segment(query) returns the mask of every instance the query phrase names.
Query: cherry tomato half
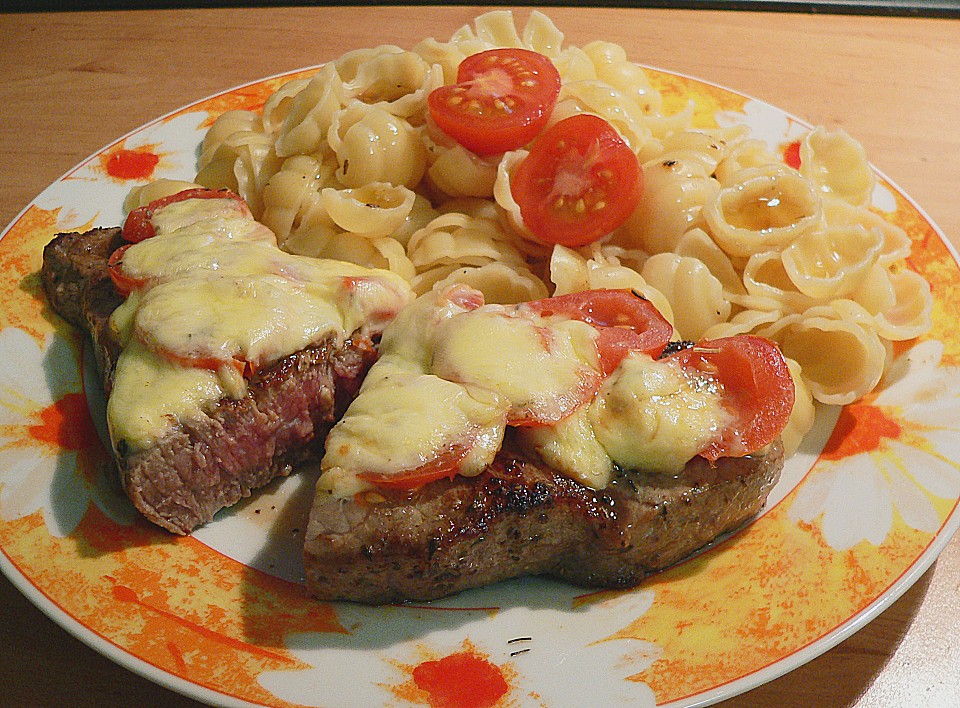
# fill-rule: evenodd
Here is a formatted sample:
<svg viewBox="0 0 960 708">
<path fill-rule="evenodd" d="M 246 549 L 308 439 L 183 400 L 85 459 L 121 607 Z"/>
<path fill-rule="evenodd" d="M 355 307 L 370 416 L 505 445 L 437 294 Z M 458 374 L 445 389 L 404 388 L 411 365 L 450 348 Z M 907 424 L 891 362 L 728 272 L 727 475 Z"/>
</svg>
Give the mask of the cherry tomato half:
<svg viewBox="0 0 960 708">
<path fill-rule="evenodd" d="M 643 187 L 642 170 L 635 154 L 608 122 L 592 114 L 577 114 L 555 124 L 542 133 L 532 146 L 529 155 L 519 163 L 511 177 L 511 193 L 519 207 L 524 225 L 539 239 L 545 243 L 577 247 L 596 241 L 624 223 L 638 205 Z"/>
<path fill-rule="evenodd" d="M 649 300 L 630 290 L 600 289 L 573 293 L 526 303 L 519 307 L 532 309 L 543 317 L 559 315 L 585 322 L 597 328 L 599 332 L 597 343 L 603 375 L 610 375 L 630 351 L 641 351 L 655 358 L 659 356 L 671 338 L 674 329 Z"/>
<path fill-rule="evenodd" d="M 794 404 L 795 390 L 788 366 L 776 344 L 764 338 L 752 335 L 740 335 L 726 338 L 704 341 L 671 355 L 681 361 L 684 366 L 695 369 L 715 378 L 722 385 L 724 405 L 735 417 L 720 436 L 699 454 L 712 461 L 720 457 L 738 457 L 754 452 L 771 442 L 780 434 L 788 421 Z"/>
<path fill-rule="evenodd" d="M 228 190 L 219 190 L 203 188 L 195 188 L 186 190 L 164 197 L 155 200 L 144 206 L 136 208 L 129 213 L 122 227 L 122 236 L 128 243 L 136 243 L 155 236 L 155 231 L 152 221 L 153 214 L 157 211 L 170 204 L 191 199 L 221 199 L 226 198 L 233 199 L 246 205 L 245 201 L 239 196 Z"/>
<path fill-rule="evenodd" d="M 457 83 L 436 88 L 428 97 L 428 106 L 432 119 L 441 130 L 467 149 L 479 155 L 495 154 L 518 148 L 530 142 L 543 128 L 548 120 L 560 91 L 560 75 L 550 59 L 540 53 L 518 48 L 501 48 L 478 53 L 465 58 L 458 67 Z"/>
</svg>

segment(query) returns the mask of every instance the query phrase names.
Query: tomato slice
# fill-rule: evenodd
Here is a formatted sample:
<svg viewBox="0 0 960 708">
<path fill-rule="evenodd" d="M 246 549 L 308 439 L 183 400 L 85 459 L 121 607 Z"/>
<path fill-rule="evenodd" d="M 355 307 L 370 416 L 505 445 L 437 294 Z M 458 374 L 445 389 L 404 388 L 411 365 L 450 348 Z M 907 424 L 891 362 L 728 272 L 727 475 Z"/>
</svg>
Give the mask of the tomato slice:
<svg viewBox="0 0 960 708">
<path fill-rule="evenodd" d="M 170 204 L 191 199 L 220 199 L 227 198 L 236 200 L 246 206 L 245 201 L 238 195 L 228 190 L 222 189 L 195 188 L 183 191 L 157 199 L 144 206 L 136 208 L 129 213 L 122 227 L 122 236 L 128 243 L 136 243 L 155 236 L 155 230 L 152 222 L 152 218 L 155 212 Z"/>
<path fill-rule="evenodd" d="M 635 154 L 608 122 L 592 114 L 578 114 L 560 121 L 543 132 L 532 146 L 528 156 L 519 163 L 511 177 L 511 193 L 519 207 L 524 225 L 544 243 L 577 247 L 596 241 L 624 223 L 638 205 L 643 188 L 642 169 Z"/>
<path fill-rule="evenodd" d="M 144 285 L 146 281 L 142 279 L 134 278 L 125 273 L 122 264 L 122 260 L 124 253 L 134 244 L 126 244 L 113 251 L 108 260 L 107 266 L 109 275 L 116 291 L 120 296 L 126 298 L 135 289 Z"/>
<path fill-rule="evenodd" d="M 641 351 L 655 358 L 659 356 L 673 335 L 673 328 L 650 301 L 632 290 L 601 289 L 573 293 L 526 303 L 519 307 L 531 309 L 542 317 L 558 315 L 585 322 L 597 328 L 599 332 L 597 343 L 603 375 L 610 375 L 630 351 Z"/>
<path fill-rule="evenodd" d="M 260 369 L 260 362 L 249 360 L 241 355 L 231 355 L 227 353 L 200 349 L 180 351 L 175 351 L 161 343 L 147 331 L 135 325 L 134 335 L 142 345 L 164 359 L 180 367 L 205 369 L 216 372 L 226 367 L 247 379 L 252 378 Z"/>
<path fill-rule="evenodd" d="M 237 357 L 228 358 L 226 359 L 212 355 L 192 354 L 179 354 L 160 347 L 151 347 L 152 350 L 167 360 L 181 367 L 200 368 L 218 372 L 225 366 L 232 369 L 245 378 L 249 379 L 257 373 L 258 369 L 256 364 Z"/>
<path fill-rule="evenodd" d="M 507 425 L 515 427 L 542 427 L 553 426 L 572 415 L 575 411 L 593 399 L 603 382 L 605 375 L 598 372 L 592 367 L 585 364 L 581 364 L 572 372 L 575 378 L 574 384 L 560 391 L 536 391 L 522 403 L 512 405 L 507 416 Z"/>
<path fill-rule="evenodd" d="M 787 424 L 794 404 L 795 390 L 788 366 L 776 344 L 764 338 L 752 335 L 739 335 L 715 340 L 706 340 L 672 355 L 686 367 L 695 369 L 717 380 L 723 388 L 724 405 L 733 415 L 733 420 L 722 433 L 699 454 L 712 461 L 720 457 L 736 457 L 755 452 L 775 439 Z"/>
<path fill-rule="evenodd" d="M 426 484 L 443 478 L 452 479 L 459 471 L 462 462 L 469 452 L 472 446 L 468 444 L 454 444 L 438 456 L 418 467 L 404 471 L 387 473 L 364 472 L 357 475 L 362 480 L 383 488 L 398 490 L 413 490 Z"/>
<path fill-rule="evenodd" d="M 434 123 L 445 133 L 469 150 L 479 155 L 495 154 L 518 148 L 530 142 L 546 125 L 560 91 L 560 75 L 548 57 L 533 51 L 517 48 L 501 48 L 478 53 L 465 58 L 458 67 L 457 83 L 436 88 L 428 97 L 428 107 Z"/>
</svg>

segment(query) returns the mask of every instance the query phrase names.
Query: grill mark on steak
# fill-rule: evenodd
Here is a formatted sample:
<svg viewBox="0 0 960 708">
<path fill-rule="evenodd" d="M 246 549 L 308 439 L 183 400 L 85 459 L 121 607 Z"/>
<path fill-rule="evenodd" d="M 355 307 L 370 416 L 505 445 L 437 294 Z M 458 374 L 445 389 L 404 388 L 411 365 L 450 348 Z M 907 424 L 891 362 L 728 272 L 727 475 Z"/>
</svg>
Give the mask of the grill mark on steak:
<svg viewBox="0 0 960 708">
<path fill-rule="evenodd" d="M 609 487 L 598 492 L 559 474 L 520 448 L 514 436 L 509 433 L 493 465 L 477 477 L 435 481 L 412 493 L 382 492 L 382 503 L 317 498 L 312 509 L 306 535 L 304 557 L 307 585 L 316 597 L 326 600 L 349 600 L 377 604 L 411 600 L 426 601 L 522 575 L 547 575 L 586 587 L 625 588 L 685 558 L 723 534 L 741 526 L 760 512 L 780 473 L 784 459 L 779 441 L 759 453 L 744 458 L 722 458 L 713 465 L 697 456 L 675 477 L 640 471 L 619 471 Z"/>
<path fill-rule="evenodd" d="M 118 440 L 116 459 L 120 483 L 133 503 L 152 523 L 182 535 L 211 520 L 216 512 L 239 501 L 277 477 L 287 475 L 298 465 L 318 460 L 327 431 L 353 395 L 377 354 L 371 339 L 357 336 L 338 347 L 330 338 L 282 359 L 249 380 L 247 395 L 239 400 L 223 399 L 212 406 L 199 418 L 181 421 L 157 443 L 143 450 L 131 450 Z M 113 371 L 121 349 L 109 327 L 110 315 L 123 300 L 115 292 L 106 264 L 111 253 L 123 242 L 118 228 L 59 234 L 45 247 L 40 279 L 52 308 L 65 319 L 90 334 L 106 394 L 112 389 Z"/>
</svg>

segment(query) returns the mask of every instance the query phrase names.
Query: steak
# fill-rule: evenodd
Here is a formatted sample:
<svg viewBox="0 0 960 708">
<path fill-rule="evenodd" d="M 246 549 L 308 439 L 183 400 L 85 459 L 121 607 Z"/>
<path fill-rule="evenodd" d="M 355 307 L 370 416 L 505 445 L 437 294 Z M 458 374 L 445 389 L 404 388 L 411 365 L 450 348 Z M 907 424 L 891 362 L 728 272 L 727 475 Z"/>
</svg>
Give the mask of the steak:
<svg viewBox="0 0 960 708">
<path fill-rule="evenodd" d="M 626 588 L 688 556 L 753 518 L 762 509 L 783 465 L 782 447 L 778 441 L 753 455 L 710 462 L 696 456 L 678 476 L 619 469 L 609 487 L 596 491 L 556 472 L 520 445 L 514 432 L 509 429 L 493 464 L 478 476 L 438 480 L 413 491 L 378 490 L 340 501 L 319 494 L 310 511 L 304 549 L 307 588 L 318 598 L 375 604 L 437 598 L 522 575 L 547 575 L 586 587 Z M 184 535 L 277 476 L 288 474 L 298 465 L 319 460 L 327 431 L 352 399 L 377 355 L 373 340 L 356 337 L 339 346 L 329 339 L 285 358 L 251 378 L 245 398 L 220 400 L 196 419 L 182 421 L 152 447 L 130 451 L 120 440 L 116 452 L 119 479 L 134 504 L 152 523 Z M 107 259 L 121 242 L 119 229 L 97 229 L 88 232 L 59 234 L 45 249 L 41 278 L 53 310 L 91 335 L 107 393 L 120 348 L 109 327 L 110 314 L 121 303 L 108 274 Z"/>
<path fill-rule="evenodd" d="M 75 232 L 59 234 L 44 248 L 41 272 L 41 281 L 49 303 L 58 314 L 72 324 L 89 333 L 93 341 L 96 360 L 103 375 L 106 392 L 111 390 L 113 369 L 120 352 L 119 342 L 109 334 L 109 317 L 123 301 L 112 285 L 106 265 L 111 254 L 124 243 L 119 228 L 98 228 L 84 233 Z"/>
<path fill-rule="evenodd" d="M 759 453 L 742 458 L 721 458 L 712 464 L 698 455 L 676 477 L 649 472 L 619 470 L 609 486 L 598 492 L 552 470 L 537 458 L 523 451 L 509 431 L 493 465 L 476 477 L 434 481 L 413 492 L 386 491 L 347 501 L 318 496 L 311 511 L 305 541 L 304 561 L 308 588 L 317 598 L 377 604 L 411 600 L 429 600 L 523 575 L 547 575 L 585 587 L 620 588 L 634 586 L 647 575 L 670 566 L 754 517 L 762 508 L 783 467 L 783 448 L 778 440 Z"/>
<path fill-rule="evenodd" d="M 327 431 L 354 394 L 369 367 L 377 357 L 373 340 L 357 335 L 339 346 L 331 337 L 283 359 L 251 377 L 245 397 L 220 400 L 195 419 L 183 420 L 154 445 L 133 451 L 122 440 L 117 442 L 115 453 L 120 483 L 138 510 L 152 522 L 174 533 L 185 534 L 212 519 L 216 512 L 239 501 L 277 477 L 288 475 L 296 466 L 320 459 Z M 111 391 L 113 371 L 121 349 L 109 326 L 110 314 L 123 302 L 114 289 L 107 266 L 109 256 L 122 244 L 119 227 L 57 235 L 44 249 L 41 280 L 51 306 L 62 317 L 90 334 L 107 395 Z"/>
</svg>

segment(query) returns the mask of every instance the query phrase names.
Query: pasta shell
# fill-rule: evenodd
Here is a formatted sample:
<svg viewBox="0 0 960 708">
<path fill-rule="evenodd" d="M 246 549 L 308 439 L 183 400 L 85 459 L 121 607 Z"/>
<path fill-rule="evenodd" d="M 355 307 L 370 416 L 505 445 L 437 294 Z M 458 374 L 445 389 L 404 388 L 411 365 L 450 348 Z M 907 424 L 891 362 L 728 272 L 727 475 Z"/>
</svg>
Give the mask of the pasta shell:
<svg viewBox="0 0 960 708">
<path fill-rule="evenodd" d="M 342 66 L 338 67 L 344 82 L 343 89 L 348 99 L 355 99 L 366 104 L 375 105 L 398 117 L 406 118 L 423 113 L 427 95 L 434 89 L 443 85 L 443 76 L 416 53 L 404 51 L 398 47 L 385 45 L 364 54 L 355 65 L 347 69 Z"/>
<path fill-rule="evenodd" d="M 683 235 L 698 224 L 704 205 L 715 200 L 719 191 L 719 186 L 701 161 L 659 160 L 644 165 L 644 192 L 639 205 L 618 232 L 615 238 L 617 242 L 632 248 L 641 248 L 651 253 L 672 252 Z"/>
<path fill-rule="evenodd" d="M 737 294 L 746 292 L 743 283 L 742 278 L 728 255 L 722 251 L 703 229 L 695 228 L 683 234 L 677 242 L 674 251 L 679 256 L 695 258 L 705 265 L 716 279 L 720 281 L 726 291 Z"/>
<path fill-rule="evenodd" d="M 703 335 L 703 339 L 713 339 L 754 333 L 763 329 L 769 325 L 779 321 L 784 314 L 777 309 L 745 309 L 740 311 L 727 321 L 715 325 L 707 330 Z"/>
<path fill-rule="evenodd" d="M 327 142 L 336 154 L 340 167 L 336 176 L 345 187 L 357 188 L 371 182 L 386 182 L 413 188 L 420 182 L 427 168 L 427 152 L 419 130 L 402 118 L 393 115 L 381 107 L 355 102 L 333 116 L 327 134 Z"/>
<path fill-rule="evenodd" d="M 911 243 L 908 234 L 900 227 L 888 221 L 878 214 L 867 208 L 852 205 L 840 199 L 825 195 L 822 199 L 824 222 L 829 226 L 839 226 L 858 225 L 866 229 L 879 231 L 883 243 L 878 258 L 878 264 L 889 265 L 907 257 L 910 253 Z"/>
<path fill-rule="evenodd" d="M 428 170 L 428 176 L 435 187 L 450 197 L 492 197 L 498 174 L 499 159 L 481 158 L 458 144 L 449 148 L 440 150 L 439 155 Z"/>
<path fill-rule="evenodd" d="M 344 189 L 324 188 L 321 193 L 321 201 L 332 221 L 345 231 L 369 237 L 379 237 L 392 235 L 403 224 L 413 208 L 416 194 L 404 187 L 380 182 L 372 182 L 355 189 Z"/>
<path fill-rule="evenodd" d="M 290 110 L 294 98 L 311 82 L 311 78 L 292 79 L 284 83 L 272 94 L 265 101 L 262 113 L 262 121 L 265 132 L 277 133 L 282 127 Z"/>
<path fill-rule="evenodd" d="M 777 303 L 776 309 L 787 312 L 801 312 L 816 304 L 817 300 L 798 290 L 786 269 L 780 253 L 776 251 L 767 251 L 755 254 L 749 258 L 743 272 L 743 282 L 748 294 L 765 298 Z"/>
<path fill-rule="evenodd" d="M 878 330 L 882 337 L 895 341 L 908 340 L 919 336 L 930 329 L 932 322 L 933 299 L 929 283 L 920 275 L 906 268 L 902 268 L 888 273 L 895 296 L 895 304 L 876 315 Z"/>
<path fill-rule="evenodd" d="M 811 183 L 796 171 L 781 165 L 772 165 L 764 168 L 748 169 L 738 173 L 735 183 L 722 189 L 703 206 L 703 214 L 710 232 L 720 247 L 730 255 L 748 257 L 755 253 L 784 248 L 805 233 L 818 225 L 821 217 L 821 208 L 818 196 Z"/>
<path fill-rule="evenodd" d="M 644 264 L 641 274 L 646 282 L 661 293 L 670 303 L 674 318 L 673 322 L 681 339 L 699 341 L 709 328 L 727 320 L 731 311 L 731 303 L 725 298 L 723 284 L 714 277 L 707 267 L 699 260 L 670 253 L 652 255 Z"/>
<path fill-rule="evenodd" d="M 792 242 L 782 253 L 783 266 L 790 279 L 799 291 L 813 298 L 828 298 L 845 296 L 859 286 L 869 270 L 875 263 L 883 245 L 882 235 L 876 230 L 869 230 L 857 225 L 847 225 L 822 228 L 807 232 Z"/>
<path fill-rule="evenodd" d="M 831 307 L 818 307 L 815 311 L 789 315 L 758 333 L 777 342 L 785 355 L 800 364 L 803 377 L 815 399 L 825 404 L 842 405 L 851 403 L 873 389 L 883 375 L 887 352 L 877 333 L 841 317 Z"/>
<path fill-rule="evenodd" d="M 477 267 L 464 267 L 453 270 L 440 281 L 438 287 L 444 288 L 455 283 L 465 284 L 483 293 L 485 302 L 490 303 L 513 304 L 546 298 L 549 294 L 544 283 L 527 268 L 515 267 L 500 262 L 493 262 Z"/>
<path fill-rule="evenodd" d="M 343 104 L 337 90 L 339 82 L 325 79 L 330 71 L 322 71 L 292 98 L 287 112 L 275 141 L 275 152 L 281 157 L 318 152 L 323 142 L 337 112 L 341 110 Z"/>
<path fill-rule="evenodd" d="M 860 143 L 841 130 L 828 131 L 820 126 L 804 135 L 800 145 L 800 172 L 817 185 L 821 192 L 833 195 L 853 205 L 865 205 L 870 201 L 875 185 L 875 176 L 867 161 L 866 154 Z"/>
<path fill-rule="evenodd" d="M 785 358 L 794 384 L 794 390 L 795 394 L 794 403 L 788 422 L 780 436 L 784 449 L 785 456 L 790 457 L 797 451 L 806 435 L 812 428 L 815 421 L 816 411 L 813 396 L 803 377 L 801 366 L 793 359 Z"/>
</svg>

